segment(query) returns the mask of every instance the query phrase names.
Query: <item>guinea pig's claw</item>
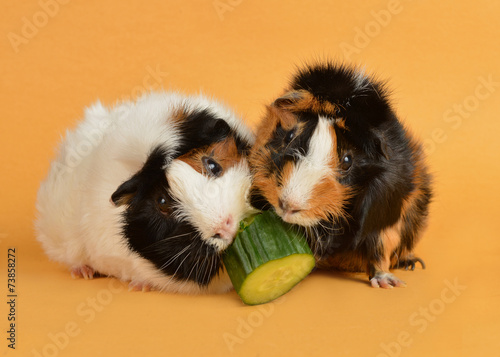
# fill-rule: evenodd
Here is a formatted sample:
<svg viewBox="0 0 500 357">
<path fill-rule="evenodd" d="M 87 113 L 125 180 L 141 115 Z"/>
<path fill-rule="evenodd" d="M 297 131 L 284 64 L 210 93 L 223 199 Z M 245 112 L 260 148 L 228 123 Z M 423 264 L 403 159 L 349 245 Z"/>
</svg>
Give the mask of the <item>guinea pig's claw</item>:
<svg viewBox="0 0 500 357">
<path fill-rule="evenodd" d="M 426 269 L 426 266 L 424 262 L 421 258 L 415 257 L 411 257 L 409 258 L 408 258 L 398 262 L 395 266 L 395 268 L 400 269 L 404 268 L 405 270 L 409 270 L 414 271 L 416 266 L 417 261 L 422 267 L 422 269 Z"/>
<path fill-rule="evenodd" d="M 394 287 L 406 287 L 406 283 L 403 281 L 399 279 L 391 273 L 383 272 L 377 272 L 374 277 L 370 279 L 371 286 L 375 288 L 380 288 L 391 289 Z"/>
<path fill-rule="evenodd" d="M 76 267 L 72 268 L 71 273 L 72 278 L 75 279 L 80 278 L 84 278 L 85 280 L 89 280 L 93 279 L 95 272 L 92 268 L 86 265 Z"/>
<path fill-rule="evenodd" d="M 146 283 L 134 281 L 132 281 L 129 283 L 128 290 L 131 291 L 137 291 L 148 292 L 152 290 L 152 286 Z"/>
</svg>

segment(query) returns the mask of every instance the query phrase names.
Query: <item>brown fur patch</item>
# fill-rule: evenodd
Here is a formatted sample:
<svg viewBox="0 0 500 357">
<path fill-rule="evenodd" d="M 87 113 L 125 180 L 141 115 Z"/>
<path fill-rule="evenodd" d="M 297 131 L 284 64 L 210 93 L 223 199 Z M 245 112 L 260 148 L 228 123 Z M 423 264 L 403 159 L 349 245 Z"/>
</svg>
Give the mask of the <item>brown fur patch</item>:
<svg viewBox="0 0 500 357">
<path fill-rule="evenodd" d="M 250 166 L 252 167 L 253 177 L 252 189 L 259 191 L 274 207 L 278 207 L 278 177 L 274 176 L 267 176 L 267 172 L 266 168 L 271 161 L 272 152 L 265 146 L 271 139 L 278 122 L 286 130 L 293 128 L 298 122 L 297 118 L 291 112 L 272 106 L 268 105 L 266 115 L 258 127 L 256 135 L 256 141 L 251 151 L 249 159 Z"/>
<path fill-rule="evenodd" d="M 124 205 L 128 205 L 130 203 L 134 196 L 133 192 L 132 194 L 123 194 L 119 199 L 115 201 L 110 201 L 117 207 Z"/>
<path fill-rule="evenodd" d="M 191 151 L 179 157 L 178 159 L 185 162 L 198 172 L 202 174 L 207 174 L 202 161 L 203 156 L 207 156 L 215 160 L 220 165 L 224 171 L 237 164 L 241 159 L 241 155 L 238 153 L 236 144 L 234 138 L 228 137 L 223 141 L 215 143 L 209 146 Z"/>
<path fill-rule="evenodd" d="M 301 214 L 310 219 L 334 220 L 341 216 L 345 216 L 344 206 L 350 195 L 350 190 L 341 184 L 333 177 L 329 177 L 323 179 L 319 184 L 315 186 L 308 202 L 308 209 Z"/>
<path fill-rule="evenodd" d="M 270 160 L 271 154 L 270 150 L 263 146 L 261 147 L 257 149 L 254 147 L 249 160 L 252 168 L 253 176 L 252 189 L 259 191 L 274 207 L 278 207 L 278 182 L 276 176 L 267 176 L 266 170 L 262 168 L 266 166 Z"/>
<path fill-rule="evenodd" d="M 286 110 L 281 109 L 273 106 L 268 106 L 266 109 L 266 115 L 258 127 L 256 140 L 255 147 L 260 147 L 265 145 L 269 141 L 272 136 L 275 129 L 278 123 L 286 130 L 289 130 L 295 126 L 298 122 L 297 117 L 292 113 Z"/>
<path fill-rule="evenodd" d="M 321 259 L 317 259 L 317 267 L 321 269 L 332 269 L 340 271 L 351 272 L 367 272 L 367 263 L 360 253 L 355 251 L 347 251 L 340 254 L 333 254 Z M 317 243 L 318 247 L 314 250 L 321 251 L 320 243 Z"/>
<path fill-rule="evenodd" d="M 186 107 L 182 105 L 179 108 L 174 111 L 168 121 L 173 123 L 176 125 L 178 125 L 180 123 L 185 121 L 188 115 L 188 111 Z"/>
<path fill-rule="evenodd" d="M 281 177 L 280 177 L 282 185 L 282 186 L 286 185 L 287 181 L 288 183 L 295 167 L 295 165 L 294 163 L 290 161 L 291 162 L 286 162 L 281 173 Z"/>
<path fill-rule="evenodd" d="M 401 240 L 401 218 L 397 223 L 392 226 L 385 229 L 380 233 L 380 242 L 382 245 L 383 257 L 379 263 L 375 263 L 375 268 L 388 273 L 391 265 L 391 258 L 393 254 L 400 244 Z"/>
<path fill-rule="evenodd" d="M 344 118 L 337 118 L 335 121 L 335 126 L 336 126 L 344 130 L 348 130 L 348 127 L 346 126 L 346 122 Z"/>
<path fill-rule="evenodd" d="M 429 187 L 430 182 L 425 163 L 425 158 L 420 145 L 407 135 L 410 140 L 410 144 L 413 152 L 413 157 L 415 164 L 414 171 L 412 177 L 412 181 L 415 187 L 411 193 L 403 201 L 401 213 L 402 219 L 407 219 L 414 215 L 418 215 L 418 213 L 414 212 L 418 201 L 422 199 L 425 194 L 424 191 L 424 187 Z M 416 241 L 419 237 L 418 234 L 415 234 Z"/>
</svg>

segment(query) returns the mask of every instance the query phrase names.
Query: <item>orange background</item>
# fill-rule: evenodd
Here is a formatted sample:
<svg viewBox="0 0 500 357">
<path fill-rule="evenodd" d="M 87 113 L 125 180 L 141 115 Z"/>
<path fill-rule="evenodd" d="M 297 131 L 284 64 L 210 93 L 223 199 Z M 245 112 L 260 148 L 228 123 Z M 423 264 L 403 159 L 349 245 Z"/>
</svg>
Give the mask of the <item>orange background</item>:
<svg viewBox="0 0 500 357">
<path fill-rule="evenodd" d="M 0 287 L 0 351 L 9 356 L 100 356 L 111 355 L 228 356 L 497 356 L 500 345 L 499 220 L 500 84 L 499 1 L 372 1 L 285 1 L 277 2 L 240 0 L 200 1 L 72 1 L 5 1 L 0 16 L 0 199 Z M 73 280 L 63 266 L 49 262 L 34 238 L 33 225 L 35 196 L 62 134 L 82 116 L 83 108 L 99 98 L 107 105 L 122 97 L 134 97 L 146 88 L 176 89 L 188 93 L 200 91 L 224 100 L 251 123 L 257 123 L 263 112 L 263 105 L 279 94 L 297 65 L 314 58 L 332 58 L 366 66 L 367 71 L 389 79 L 397 111 L 414 133 L 425 141 L 435 179 L 435 200 L 432 206 L 430 225 L 416 251 L 427 263 L 428 269 L 395 273 L 409 284 L 406 289 L 376 290 L 368 287 L 366 276 L 316 272 L 277 302 L 257 307 L 244 306 L 234 292 L 218 296 L 190 296 L 129 292 L 115 279 Z M 7 247 L 17 248 L 17 350 L 7 349 Z"/>
</svg>

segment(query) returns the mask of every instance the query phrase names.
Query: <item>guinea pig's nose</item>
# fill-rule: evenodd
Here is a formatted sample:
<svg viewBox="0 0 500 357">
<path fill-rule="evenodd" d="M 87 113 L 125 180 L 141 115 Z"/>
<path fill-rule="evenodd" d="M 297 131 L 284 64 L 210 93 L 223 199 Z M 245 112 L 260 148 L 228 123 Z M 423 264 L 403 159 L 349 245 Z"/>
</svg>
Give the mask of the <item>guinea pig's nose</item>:
<svg viewBox="0 0 500 357">
<path fill-rule="evenodd" d="M 280 206 L 281 210 L 286 211 L 286 207 L 282 199 L 280 197 L 278 200 L 279 208 Z"/>
<path fill-rule="evenodd" d="M 228 239 L 229 240 L 233 238 L 236 232 L 235 229 L 234 224 L 234 220 L 232 216 L 233 215 L 228 215 L 217 228 L 213 237 L 214 238 Z"/>
<path fill-rule="evenodd" d="M 280 198 L 279 197 L 278 202 L 279 206 L 281 210 L 282 210 L 284 215 L 292 215 L 301 211 L 301 209 L 297 206 L 284 201 Z"/>
</svg>

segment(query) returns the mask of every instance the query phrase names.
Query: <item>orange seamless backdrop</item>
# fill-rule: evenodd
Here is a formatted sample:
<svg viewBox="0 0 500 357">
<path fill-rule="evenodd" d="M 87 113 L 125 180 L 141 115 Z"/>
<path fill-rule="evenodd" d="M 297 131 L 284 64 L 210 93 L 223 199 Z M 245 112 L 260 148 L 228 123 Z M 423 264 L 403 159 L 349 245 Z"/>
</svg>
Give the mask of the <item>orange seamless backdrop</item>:
<svg viewBox="0 0 500 357">
<path fill-rule="evenodd" d="M 162 356 L 445 356 L 497 356 L 500 345 L 500 285 L 497 273 L 500 245 L 498 226 L 500 129 L 499 2 L 482 0 L 477 2 L 388 0 L 372 1 L 250 1 L 246 0 L 172 1 L 107 1 L 32 0 L 5 3 L 0 14 L 0 198 L 0 284 L 2 291 L 0 306 L 0 350 L 8 356 Z M 428 269 L 396 273 L 409 284 L 406 289 L 369 289 L 366 276 L 315 272 L 284 297 L 269 305 L 245 307 L 234 292 L 217 296 L 186 296 L 169 294 L 127 292 L 126 285 L 114 279 L 72 280 L 65 268 L 48 260 L 34 238 L 33 223 L 36 192 L 46 173 L 60 137 L 82 117 L 83 108 L 99 98 L 107 105 L 121 98 L 133 98 L 145 90 L 165 88 L 189 93 L 201 91 L 224 101 L 254 125 L 262 116 L 264 105 L 281 92 L 298 63 L 326 57 L 366 66 L 367 71 L 388 79 L 398 113 L 410 129 L 425 142 L 436 190 L 429 226 L 416 252 L 426 261 Z M 7 248 L 16 247 L 16 350 L 8 349 Z"/>
</svg>

